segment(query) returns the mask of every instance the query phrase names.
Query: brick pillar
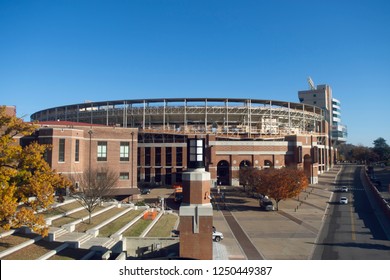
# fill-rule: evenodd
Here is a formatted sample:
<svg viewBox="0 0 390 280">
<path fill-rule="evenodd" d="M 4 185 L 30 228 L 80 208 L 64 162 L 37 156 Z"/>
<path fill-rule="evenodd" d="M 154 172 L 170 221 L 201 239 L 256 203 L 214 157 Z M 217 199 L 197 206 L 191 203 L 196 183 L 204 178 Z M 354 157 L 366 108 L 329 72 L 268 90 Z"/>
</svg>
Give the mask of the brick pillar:
<svg viewBox="0 0 390 280">
<path fill-rule="evenodd" d="M 211 177 L 209 172 L 206 172 L 204 168 L 200 168 L 183 173 L 183 201 L 180 207 L 180 257 L 197 259 L 210 260 L 213 258 L 212 245 L 213 210 L 210 201 L 210 182 Z"/>
<path fill-rule="evenodd" d="M 196 259 L 209 260 L 213 259 L 212 243 L 213 208 L 210 202 L 210 190 L 211 178 L 210 173 L 205 171 L 204 160 L 204 150 L 205 152 L 204 139 L 187 139 L 187 148 L 188 170 L 182 174 L 183 188 L 183 200 L 179 210 L 180 220 L 179 231 L 180 229 L 180 257 Z"/>
</svg>

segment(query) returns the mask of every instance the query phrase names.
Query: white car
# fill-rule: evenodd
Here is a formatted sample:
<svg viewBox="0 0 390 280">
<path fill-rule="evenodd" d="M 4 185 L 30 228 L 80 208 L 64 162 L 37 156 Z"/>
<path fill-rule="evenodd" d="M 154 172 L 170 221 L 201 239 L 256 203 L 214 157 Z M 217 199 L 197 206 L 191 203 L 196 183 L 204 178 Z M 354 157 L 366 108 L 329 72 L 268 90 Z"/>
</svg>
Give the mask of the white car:
<svg viewBox="0 0 390 280">
<path fill-rule="evenodd" d="M 219 242 L 220 241 L 224 238 L 223 234 L 220 232 L 216 231 L 216 229 L 213 225 L 212 230 L 213 230 L 212 237 L 213 241 Z"/>
<path fill-rule="evenodd" d="M 340 190 L 342 191 L 340 192 L 348 192 L 348 187 L 346 186 L 342 186 Z"/>
<path fill-rule="evenodd" d="M 220 241 L 224 238 L 223 234 L 221 232 L 215 231 L 214 231 L 212 235 L 213 241 L 219 242 Z"/>
<path fill-rule="evenodd" d="M 340 200 L 340 204 L 348 204 L 348 198 L 346 197 L 341 197 Z"/>
</svg>

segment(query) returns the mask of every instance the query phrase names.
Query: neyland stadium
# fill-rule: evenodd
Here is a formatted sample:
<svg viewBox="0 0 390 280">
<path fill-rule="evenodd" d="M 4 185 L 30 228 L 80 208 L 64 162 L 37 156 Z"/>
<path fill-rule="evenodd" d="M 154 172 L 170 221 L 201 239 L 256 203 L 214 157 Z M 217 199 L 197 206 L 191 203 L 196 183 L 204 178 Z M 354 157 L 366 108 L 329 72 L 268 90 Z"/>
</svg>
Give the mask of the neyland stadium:
<svg viewBox="0 0 390 280">
<path fill-rule="evenodd" d="M 335 146 L 339 140 L 333 138 L 332 128 L 331 89 L 326 86 L 322 88 L 299 92 L 301 103 L 271 100 L 235 98 L 171 98 L 124 100 L 88 102 L 51 108 L 34 113 L 31 117 L 32 121 L 38 121 L 42 127 L 63 126 L 68 129 L 73 129 L 78 125 L 92 128 L 99 125 L 99 129 L 107 129 L 107 134 L 95 140 L 97 149 L 102 141 L 115 142 L 115 135 L 109 132 L 115 128 L 117 133 L 121 129 L 132 128 L 131 132 L 123 130 L 120 141 L 131 140 L 130 158 L 135 158 L 131 173 L 138 178 L 129 178 L 131 182 L 170 185 L 181 181 L 181 174 L 187 167 L 187 139 L 196 137 L 205 139 L 205 163 L 214 185 L 239 185 L 239 170 L 244 167 L 267 168 L 278 168 L 290 166 L 304 169 L 311 182 L 316 183 L 319 175 L 331 168 L 335 159 Z M 313 91 L 315 96 L 319 93 L 319 98 L 331 101 L 328 107 L 319 107 L 305 102 L 303 96 L 313 95 Z M 105 162 L 115 161 L 118 157 L 109 152 Z M 88 134 L 84 133 L 84 146 L 88 145 Z M 91 131 L 89 131 L 89 145 L 91 145 Z M 50 141 L 54 146 L 57 141 Z M 85 154 L 89 150 L 85 147 Z"/>
</svg>

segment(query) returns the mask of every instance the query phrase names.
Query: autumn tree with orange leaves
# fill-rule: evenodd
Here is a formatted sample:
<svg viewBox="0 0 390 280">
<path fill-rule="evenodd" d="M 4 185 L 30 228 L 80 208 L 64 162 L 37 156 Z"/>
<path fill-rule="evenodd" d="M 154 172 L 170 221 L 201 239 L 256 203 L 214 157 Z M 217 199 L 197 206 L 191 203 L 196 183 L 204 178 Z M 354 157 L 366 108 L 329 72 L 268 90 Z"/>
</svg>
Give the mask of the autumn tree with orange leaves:
<svg viewBox="0 0 390 280">
<path fill-rule="evenodd" d="M 36 130 L 36 126 L 25 122 L 22 119 L 6 114 L 4 105 L 0 109 L 0 227 L 6 230 L 26 226 L 35 232 L 45 236 L 48 232 L 43 216 L 35 213 L 40 209 L 47 209 L 54 201 L 54 192 L 56 188 L 66 187 L 70 185 L 70 181 L 55 172 L 44 159 L 43 155 L 48 146 L 39 144 L 34 142 L 24 148 L 19 145 L 17 138 L 31 134 Z"/>
<path fill-rule="evenodd" d="M 249 181 L 252 186 L 256 189 L 258 193 L 265 195 L 275 200 L 276 204 L 276 208 L 278 211 L 278 205 L 281 200 L 285 200 L 289 198 L 293 198 L 302 192 L 308 185 L 308 179 L 305 174 L 303 170 L 296 169 L 292 168 L 283 168 L 279 169 L 269 168 L 270 169 L 257 170 L 253 169 L 250 175 Z"/>
</svg>

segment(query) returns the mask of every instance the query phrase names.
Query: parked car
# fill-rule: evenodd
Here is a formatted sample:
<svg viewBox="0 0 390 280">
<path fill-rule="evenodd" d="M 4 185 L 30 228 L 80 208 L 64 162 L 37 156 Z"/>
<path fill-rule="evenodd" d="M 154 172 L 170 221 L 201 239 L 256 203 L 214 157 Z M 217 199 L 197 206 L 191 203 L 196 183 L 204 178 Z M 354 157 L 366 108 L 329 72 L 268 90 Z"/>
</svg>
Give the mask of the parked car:
<svg viewBox="0 0 390 280">
<path fill-rule="evenodd" d="M 348 204 L 348 198 L 346 197 L 341 197 L 340 200 L 340 204 Z"/>
<path fill-rule="evenodd" d="M 140 189 L 140 193 L 143 194 L 150 194 L 151 190 L 146 188 L 142 188 L 144 189 Z"/>
<path fill-rule="evenodd" d="M 347 186 L 342 186 L 340 190 L 342 191 L 340 192 L 348 192 L 348 190 L 349 190 Z"/>
<path fill-rule="evenodd" d="M 274 211 L 274 207 L 273 202 L 267 197 L 269 196 L 264 196 L 263 198 L 259 199 L 259 205 L 262 210 L 267 211 Z"/>
<path fill-rule="evenodd" d="M 215 230 L 217 229 L 213 226 L 213 232 L 212 237 L 213 241 L 217 242 L 221 241 L 224 237 L 222 233 Z"/>
</svg>

